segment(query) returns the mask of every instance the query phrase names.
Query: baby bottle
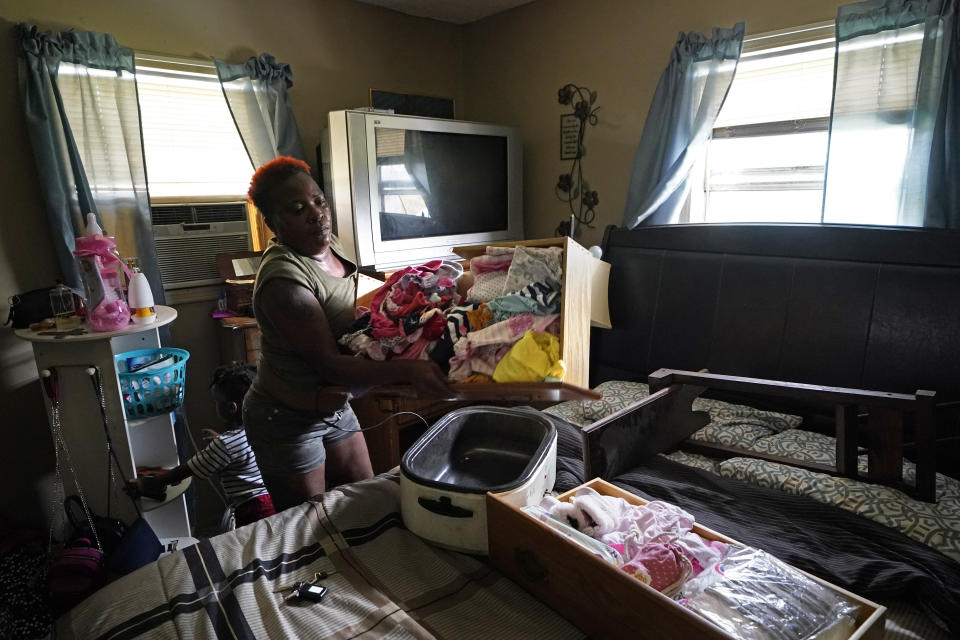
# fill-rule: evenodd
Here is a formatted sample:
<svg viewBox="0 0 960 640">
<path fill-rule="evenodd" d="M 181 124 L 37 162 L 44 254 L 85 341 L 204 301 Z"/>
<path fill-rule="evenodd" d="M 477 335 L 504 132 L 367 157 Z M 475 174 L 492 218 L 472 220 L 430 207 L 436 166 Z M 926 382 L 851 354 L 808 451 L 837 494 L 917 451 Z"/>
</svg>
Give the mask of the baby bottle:
<svg viewBox="0 0 960 640">
<path fill-rule="evenodd" d="M 125 299 L 123 282 L 120 269 L 125 267 L 114 251 L 116 244 L 114 238 L 104 236 L 93 213 L 88 213 L 86 232 L 84 236 L 76 238 L 75 248 L 80 274 L 87 297 L 87 321 L 92 331 L 116 331 L 127 327 L 130 321 L 130 312 Z"/>
</svg>

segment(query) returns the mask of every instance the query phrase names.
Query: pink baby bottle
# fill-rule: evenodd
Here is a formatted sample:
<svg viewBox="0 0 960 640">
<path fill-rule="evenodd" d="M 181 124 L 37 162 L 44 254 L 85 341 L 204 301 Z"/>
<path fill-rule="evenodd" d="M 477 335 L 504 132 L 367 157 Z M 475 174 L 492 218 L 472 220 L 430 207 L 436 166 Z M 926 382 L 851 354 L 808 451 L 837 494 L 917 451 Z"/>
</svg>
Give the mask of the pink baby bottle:
<svg viewBox="0 0 960 640">
<path fill-rule="evenodd" d="M 94 332 L 114 331 L 126 328 L 130 322 L 130 311 L 125 299 L 122 276 L 119 269 L 126 267 L 114 252 L 116 245 L 114 238 L 104 236 L 93 213 L 88 213 L 85 235 L 75 239 L 75 252 L 87 299 L 87 323 Z"/>
</svg>

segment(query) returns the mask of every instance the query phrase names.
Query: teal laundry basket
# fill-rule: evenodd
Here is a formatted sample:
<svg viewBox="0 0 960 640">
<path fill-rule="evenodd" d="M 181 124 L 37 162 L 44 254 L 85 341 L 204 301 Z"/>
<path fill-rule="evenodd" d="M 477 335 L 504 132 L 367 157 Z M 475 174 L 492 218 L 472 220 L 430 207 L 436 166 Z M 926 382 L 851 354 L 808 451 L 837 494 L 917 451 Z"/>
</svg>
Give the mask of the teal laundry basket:
<svg viewBox="0 0 960 640">
<path fill-rule="evenodd" d="M 132 420 L 165 414 L 181 406 L 184 400 L 186 364 L 190 354 L 186 350 L 173 348 L 151 348 L 115 354 L 115 364 L 120 385 L 125 415 Z"/>
</svg>

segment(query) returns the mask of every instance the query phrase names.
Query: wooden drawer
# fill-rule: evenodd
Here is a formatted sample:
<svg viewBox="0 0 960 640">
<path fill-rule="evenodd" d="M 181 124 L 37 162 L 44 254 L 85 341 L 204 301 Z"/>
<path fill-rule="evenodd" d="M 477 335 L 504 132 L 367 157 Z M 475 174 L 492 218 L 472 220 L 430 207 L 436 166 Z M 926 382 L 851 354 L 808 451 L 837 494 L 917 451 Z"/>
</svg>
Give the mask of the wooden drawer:
<svg viewBox="0 0 960 640">
<path fill-rule="evenodd" d="M 569 237 L 560 237 L 525 241 L 494 243 L 453 248 L 454 253 L 468 260 L 484 254 L 487 246 L 563 247 L 562 264 L 563 271 L 560 328 L 560 351 L 567 370 L 563 380 L 565 384 L 589 389 L 590 333 L 591 326 L 610 327 L 607 305 L 607 283 L 610 265 L 594 257 L 583 247 Z M 516 383 L 503 383 L 504 388 Z M 549 396 L 541 396 L 545 401 Z"/>
<path fill-rule="evenodd" d="M 625 638 L 638 639 L 691 638 L 714 640 L 734 640 L 729 635 L 700 616 L 573 543 L 547 526 L 492 494 L 487 494 L 487 507 L 489 554 L 494 565 L 592 638 Z M 881 640 L 885 608 L 806 573 L 812 579 L 834 590 L 859 606 L 854 633 L 848 637 L 852 640 Z M 633 504 L 643 505 L 646 501 L 600 479 L 596 479 L 584 484 L 602 494 L 621 497 Z M 731 543 L 736 541 L 696 524 L 693 531 L 705 538 Z M 575 489 L 560 496 L 563 501 L 573 495 Z"/>
</svg>

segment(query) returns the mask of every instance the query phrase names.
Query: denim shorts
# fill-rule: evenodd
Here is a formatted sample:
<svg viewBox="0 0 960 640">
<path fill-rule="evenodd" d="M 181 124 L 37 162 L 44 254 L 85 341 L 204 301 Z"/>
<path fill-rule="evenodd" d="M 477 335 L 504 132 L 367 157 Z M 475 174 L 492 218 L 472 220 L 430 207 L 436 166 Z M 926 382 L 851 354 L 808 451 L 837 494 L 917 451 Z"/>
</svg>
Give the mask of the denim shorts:
<svg viewBox="0 0 960 640">
<path fill-rule="evenodd" d="M 268 396 L 251 389 L 244 398 L 242 415 L 248 441 L 253 451 L 262 474 L 271 475 L 303 474 L 315 470 L 326 462 L 326 447 L 333 447 L 360 432 L 360 424 L 348 402 L 342 408 L 322 418 L 290 408 L 278 403 Z"/>
</svg>

